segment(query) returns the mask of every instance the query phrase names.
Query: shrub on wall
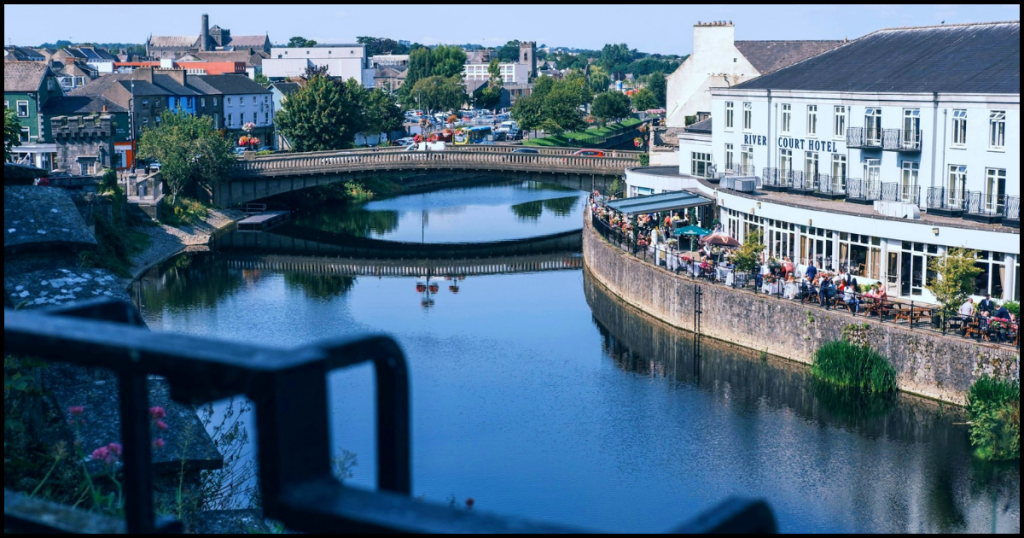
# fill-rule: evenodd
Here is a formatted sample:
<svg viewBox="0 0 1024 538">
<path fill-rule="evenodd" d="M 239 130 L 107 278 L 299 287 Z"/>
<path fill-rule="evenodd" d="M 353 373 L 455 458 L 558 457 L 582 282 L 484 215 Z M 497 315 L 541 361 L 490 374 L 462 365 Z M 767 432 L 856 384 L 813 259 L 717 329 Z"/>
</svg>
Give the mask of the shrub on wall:
<svg viewBox="0 0 1024 538">
<path fill-rule="evenodd" d="M 974 383 L 968 392 L 968 411 L 971 423 L 970 438 L 979 458 L 990 461 L 1002 461 L 1019 460 L 1020 446 L 1020 430 L 1019 426 L 1020 410 L 1019 381 L 1010 382 L 995 379 L 984 375 Z"/>
<path fill-rule="evenodd" d="M 874 393 L 889 393 L 897 391 L 896 371 L 889 361 L 869 346 L 852 342 L 846 339 L 827 343 L 817 350 L 813 358 L 812 375 L 822 381 L 841 387 L 852 388 Z"/>
</svg>

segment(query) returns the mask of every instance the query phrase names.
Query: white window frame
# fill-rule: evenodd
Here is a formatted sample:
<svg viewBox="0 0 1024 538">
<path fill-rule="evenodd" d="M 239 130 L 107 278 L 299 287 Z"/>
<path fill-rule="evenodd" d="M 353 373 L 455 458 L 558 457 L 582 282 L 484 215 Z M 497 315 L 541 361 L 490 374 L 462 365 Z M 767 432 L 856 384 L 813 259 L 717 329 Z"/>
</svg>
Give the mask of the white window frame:
<svg viewBox="0 0 1024 538">
<path fill-rule="evenodd" d="M 218 106 L 218 99 L 217 97 L 213 97 L 213 105 L 214 107 Z"/>
<path fill-rule="evenodd" d="M 951 146 L 955 148 L 965 148 L 967 143 L 967 109 L 954 109 L 952 119 L 952 133 Z"/>
<path fill-rule="evenodd" d="M 913 161 L 903 161 L 901 168 L 901 190 L 900 199 L 902 202 L 915 204 L 919 202 L 916 196 L 920 178 L 920 163 Z"/>
<path fill-rule="evenodd" d="M 232 105 L 232 102 L 231 97 L 226 97 L 225 103 L 227 107 Z"/>
<path fill-rule="evenodd" d="M 793 151 L 790 149 L 779 149 L 779 169 L 780 179 L 785 179 L 787 176 L 787 172 L 793 171 Z"/>
<path fill-rule="evenodd" d="M 743 102 L 743 131 L 751 131 L 753 122 L 752 113 L 752 102 Z"/>
<path fill-rule="evenodd" d="M 28 127 L 21 127 L 19 137 L 19 142 L 27 143 L 31 141 L 31 129 Z"/>
<path fill-rule="evenodd" d="M 846 135 L 846 106 L 834 106 L 834 121 L 833 138 L 838 140 L 845 139 Z"/>
<path fill-rule="evenodd" d="M 831 168 L 833 181 L 845 181 L 848 177 L 849 172 L 848 167 L 848 160 L 846 154 L 836 154 L 832 155 L 832 166 Z"/>
<path fill-rule="evenodd" d="M 807 137 L 817 137 L 817 105 L 807 105 L 807 120 L 806 133 Z"/>
<path fill-rule="evenodd" d="M 991 111 L 989 122 L 989 149 L 1002 151 L 1005 147 L 1006 131 L 1006 111 Z"/>
<path fill-rule="evenodd" d="M 696 177 L 705 177 L 706 174 L 709 168 L 713 163 L 713 158 L 711 153 L 697 152 L 691 152 L 691 174 Z M 698 163 L 703 164 L 703 173 L 698 173 Z"/>
<path fill-rule="evenodd" d="M 985 190 L 983 194 L 985 203 L 985 208 L 989 213 L 997 212 L 1003 202 L 999 198 L 999 181 L 1002 180 L 1003 184 L 1004 195 L 1005 195 L 1006 181 L 1007 178 L 1006 169 L 996 168 L 987 168 L 986 173 Z"/>
<path fill-rule="evenodd" d="M 200 107 L 205 108 L 206 106 L 206 102 L 205 97 L 201 97 L 200 100 Z"/>
<path fill-rule="evenodd" d="M 951 207 L 961 207 L 966 199 L 967 171 L 967 165 L 950 164 L 948 168 L 947 182 L 947 199 Z"/>
<path fill-rule="evenodd" d="M 903 142 L 908 147 L 915 147 L 919 149 L 921 144 L 921 132 L 920 109 L 904 109 L 903 132 Z"/>
<path fill-rule="evenodd" d="M 789 134 L 792 130 L 792 104 L 782 104 L 781 132 Z"/>
<path fill-rule="evenodd" d="M 725 129 L 727 131 L 732 131 L 734 128 L 734 102 L 725 102 L 725 116 L 726 114 Z"/>
<path fill-rule="evenodd" d="M 729 143 L 725 144 L 725 166 L 726 170 L 734 170 L 734 161 L 733 157 L 734 145 Z"/>
<path fill-rule="evenodd" d="M 741 158 L 740 163 L 742 169 L 743 167 L 742 173 L 747 174 L 749 170 L 754 168 L 754 147 L 749 145 L 741 147 Z"/>
<path fill-rule="evenodd" d="M 812 184 L 817 174 L 820 173 L 820 157 L 818 152 L 805 152 L 805 167 L 804 171 L 805 175 L 805 181 Z"/>
<path fill-rule="evenodd" d="M 16 106 L 16 113 L 18 118 L 26 118 L 30 117 L 30 105 L 29 101 L 25 100 L 18 100 Z M 24 105 L 24 114 L 22 114 L 22 105 Z"/>
<path fill-rule="evenodd" d="M 882 135 L 882 111 L 881 107 L 867 107 L 865 110 L 865 121 L 864 126 L 866 131 L 865 139 L 877 145 L 881 143 Z"/>
<path fill-rule="evenodd" d="M 871 185 L 875 183 L 881 183 L 881 159 L 875 158 L 864 159 L 863 166 L 863 174 L 865 185 Z"/>
</svg>

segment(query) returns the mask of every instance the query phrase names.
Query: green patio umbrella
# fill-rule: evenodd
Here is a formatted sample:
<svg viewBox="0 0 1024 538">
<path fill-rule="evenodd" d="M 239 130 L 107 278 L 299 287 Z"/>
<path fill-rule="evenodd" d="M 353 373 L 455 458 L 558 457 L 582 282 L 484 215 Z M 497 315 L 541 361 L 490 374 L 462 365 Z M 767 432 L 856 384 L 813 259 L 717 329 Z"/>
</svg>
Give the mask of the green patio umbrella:
<svg viewBox="0 0 1024 538">
<path fill-rule="evenodd" d="M 709 235 L 711 232 L 696 226 L 689 226 L 677 229 L 674 233 L 675 236 L 689 236 L 691 241 L 691 252 L 693 249 L 693 241 L 694 237 L 701 237 Z"/>
</svg>

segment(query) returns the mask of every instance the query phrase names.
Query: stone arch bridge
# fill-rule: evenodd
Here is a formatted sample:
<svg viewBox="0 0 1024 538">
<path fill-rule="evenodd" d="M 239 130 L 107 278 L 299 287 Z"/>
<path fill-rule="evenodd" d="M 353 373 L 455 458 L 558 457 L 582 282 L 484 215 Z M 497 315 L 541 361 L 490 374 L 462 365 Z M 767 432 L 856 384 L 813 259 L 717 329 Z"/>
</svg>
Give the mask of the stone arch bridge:
<svg viewBox="0 0 1024 538">
<path fill-rule="evenodd" d="M 616 180 L 623 180 L 626 169 L 639 166 L 641 152 L 604 150 L 605 157 L 572 156 L 576 148 L 536 148 L 539 154 L 515 153 L 513 146 L 449 146 L 446 150 L 429 152 L 407 151 L 399 148 L 307 153 L 287 153 L 242 159 L 237 163 L 231 179 L 214 186 L 212 194 L 214 204 L 224 207 L 230 207 L 281 194 L 382 173 L 398 173 L 400 183 L 416 184 L 417 178 L 444 173 L 451 181 L 484 175 L 549 182 L 582 190 L 604 190 Z"/>
</svg>

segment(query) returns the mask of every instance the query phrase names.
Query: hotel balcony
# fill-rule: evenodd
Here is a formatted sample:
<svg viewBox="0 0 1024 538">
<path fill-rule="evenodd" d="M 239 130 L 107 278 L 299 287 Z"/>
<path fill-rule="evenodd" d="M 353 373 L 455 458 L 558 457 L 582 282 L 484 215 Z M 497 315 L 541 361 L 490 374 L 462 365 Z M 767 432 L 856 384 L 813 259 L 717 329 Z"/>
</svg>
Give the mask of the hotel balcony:
<svg viewBox="0 0 1024 538">
<path fill-rule="evenodd" d="M 790 183 L 791 170 L 781 170 L 777 168 L 763 168 L 762 187 L 765 191 L 778 192 L 784 192 L 788 191 Z"/>
<path fill-rule="evenodd" d="M 929 214 L 947 217 L 960 217 L 966 212 L 966 201 L 964 197 L 953 193 L 945 188 L 929 188 L 926 193 L 925 204 L 925 208 Z"/>
<path fill-rule="evenodd" d="M 825 174 L 818 174 L 815 183 L 814 197 L 833 200 L 841 199 L 847 196 L 847 185 L 850 180 L 844 177 Z"/>
<path fill-rule="evenodd" d="M 870 205 L 877 201 L 882 200 L 882 183 L 875 181 L 870 181 L 857 178 L 852 178 L 847 181 L 847 191 L 846 202 Z"/>
<path fill-rule="evenodd" d="M 1005 197 L 1001 197 L 979 191 L 968 192 L 966 198 L 966 214 L 963 216 L 967 219 L 988 224 L 996 224 L 1001 222 L 1004 217 L 1006 202 Z"/>
<path fill-rule="evenodd" d="M 847 145 L 849 148 L 872 149 L 882 149 L 882 130 L 873 128 L 852 127 L 847 129 Z"/>
<path fill-rule="evenodd" d="M 892 151 L 913 153 L 921 151 L 921 130 L 883 129 L 882 136 L 882 146 L 884 151 Z"/>
<path fill-rule="evenodd" d="M 789 182 L 790 186 L 789 191 L 794 194 L 798 194 L 810 196 L 814 194 L 816 186 L 817 174 L 808 174 L 803 171 L 794 170 L 790 172 L 791 177 Z"/>
<path fill-rule="evenodd" d="M 1002 224 L 1005 226 L 1019 229 L 1020 197 L 1008 196 L 1004 208 L 1004 214 Z"/>
</svg>

